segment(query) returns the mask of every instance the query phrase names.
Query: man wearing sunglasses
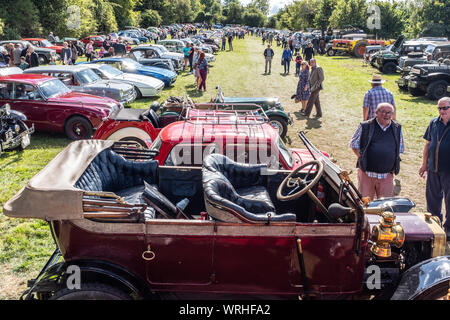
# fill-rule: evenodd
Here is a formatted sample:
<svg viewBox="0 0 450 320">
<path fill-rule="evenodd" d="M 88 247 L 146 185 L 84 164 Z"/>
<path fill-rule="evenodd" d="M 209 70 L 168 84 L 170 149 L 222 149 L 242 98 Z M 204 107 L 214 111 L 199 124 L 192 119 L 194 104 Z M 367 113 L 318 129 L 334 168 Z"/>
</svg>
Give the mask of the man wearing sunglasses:
<svg viewBox="0 0 450 320">
<path fill-rule="evenodd" d="M 442 203 L 442 199 L 444 199 L 446 214 L 446 220 L 444 224 L 444 229 L 447 235 L 447 240 L 450 240 L 450 146 L 450 126 L 449 122 L 450 116 L 450 97 L 443 97 L 438 102 L 438 108 L 439 116 L 431 120 L 424 136 L 426 141 L 423 153 L 423 162 L 419 172 L 420 177 L 427 178 L 426 187 L 426 192 L 427 210 L 432 214 L 439 217 L 443 222 Z"/>
<path fill-rule="evenodd" d="M 375 117 L 361 123 L 350 141 L 350 146 L 357 157 L 358 177 L 358 189 L 363 197 L 369 197 L 372 201 L 376 193 L 377 198 L 386 197 L 392 197 L 394 192 L 393 176 L 399 174 L 400 166 L 400 153 L 404 153 L 404 142 L 400 124 L 392 120 L 395 110 L 394 106 L 390 103 L 384 102 L 377 105 L 375 112 Z"/>
</svg>

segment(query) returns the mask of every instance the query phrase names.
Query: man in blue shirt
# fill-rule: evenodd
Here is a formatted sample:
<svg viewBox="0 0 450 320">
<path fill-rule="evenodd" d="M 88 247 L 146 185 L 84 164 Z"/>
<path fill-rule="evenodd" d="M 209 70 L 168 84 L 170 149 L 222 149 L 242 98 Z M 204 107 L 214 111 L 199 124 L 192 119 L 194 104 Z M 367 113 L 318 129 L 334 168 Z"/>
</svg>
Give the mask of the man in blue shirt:
<svg viewBox="0 0 450 320">
<path fill-rule="evenodd" d="M 287 44 L 286 46 L 285 44 L 284 50 L 282 54 L 282 60 L 284 67 L 284 74 L 289 74 L 290 62 L 292 59 L 292 52 Z"/>
<path fill-rule="evenodd" d="M 375 111 L 377 107 L 380 103 L 387 103 L 391 104 L 394 108 L 394 113 L 392 117 L 393 120 L 396 120 L 395 103 L 394 98 L 391 92 L 381 86 L 386 81 L 381 79 L 381 75 L 377 74 L 373 74 L 372 79 L 368 81 L 372 84 L 372 88 L 365 93 L 363 103 L 363 120 L 365 121 L 375 117 Z"/>
<path fill-rule="evenodd" d="M 439 116 L 431 120 L 424 136 L 426 141 L 423 152 L 423 162 L 419 172 L 419 176 L 427 178 L 426 187 L 426 191 L 427 211 L 443 220 L 442 205 L 442 198 L 444 200 L 446 211 L 446 220 L 443 226 L 449 240 L 450 236 L 450 126 L 449 122 L 450 118 L 450 97 L 443 97 L 438 102 L 438 106 Z"/>
</svg>

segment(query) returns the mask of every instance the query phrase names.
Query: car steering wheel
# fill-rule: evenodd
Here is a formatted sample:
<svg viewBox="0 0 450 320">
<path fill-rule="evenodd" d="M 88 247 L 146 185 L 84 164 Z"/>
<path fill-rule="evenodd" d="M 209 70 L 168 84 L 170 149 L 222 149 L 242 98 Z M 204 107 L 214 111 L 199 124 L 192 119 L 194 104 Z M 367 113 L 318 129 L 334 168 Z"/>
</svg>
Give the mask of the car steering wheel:
<svg viewBox="0 0 450 320">
<path fill-rule="evenodd" d="M 300 197 L 310 190 L 314 186 L 317 184 L 323 173 L 324 168 L 322 161 L 317 160 L 313 160 L 304 164 L 296 169 L 287 176 L 283 181 L 279 187 L 277 191 L 277 198 L 281 201 L 285 201 L 294 200 Z M 300 171 L 306 167 L 310 167 L 306 175 L 303 179 L 296 176 Z M 285 196 L 281 194 L 286 185 L 290 188 L 295 188 Z M 311 180 L 310 178 L 311 174 L 315 176 Z M 301 190 L 297 191 L 300 187 L 304 187 Z M 313 174 L 312 171 L 315 168 L 316 170 Z"/>
</svg>

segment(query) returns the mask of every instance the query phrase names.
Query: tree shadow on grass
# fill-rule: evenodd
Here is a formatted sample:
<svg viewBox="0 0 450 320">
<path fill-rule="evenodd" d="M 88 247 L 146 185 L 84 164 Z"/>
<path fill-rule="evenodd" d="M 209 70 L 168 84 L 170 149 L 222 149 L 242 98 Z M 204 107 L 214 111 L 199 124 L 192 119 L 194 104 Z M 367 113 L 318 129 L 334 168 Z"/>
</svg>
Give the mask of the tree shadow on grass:
<svg viewBox="0 0 450 320">
<path fill-rule="evenodd" d="M 429 105 L 436 105 L 437 107 L 437 101 L 430 100 L 423 96 L 419 96 L 415 97 L 411 96 L 411 97 L 404 98 L 400 98 L 400 100 L 409 102 L 414 103 L 421 103 Z"/>
<path fill-rule="evenodd" d="M 296 111 L 292 113 L 296 116 L 297 121 L 298 120 L 302 120 L 307 118 L 306 116 L 300 113 L 300 111 Z"/>
<path fill-rule="evenodd" d="M 196 87 L 195 89 L 191 90 L 187 90 L 188 95 L 192 98 L 192 97 L 197 98 L 202 97 L 204 92 L 202 91 L 198 91 Z"/>
</svg>

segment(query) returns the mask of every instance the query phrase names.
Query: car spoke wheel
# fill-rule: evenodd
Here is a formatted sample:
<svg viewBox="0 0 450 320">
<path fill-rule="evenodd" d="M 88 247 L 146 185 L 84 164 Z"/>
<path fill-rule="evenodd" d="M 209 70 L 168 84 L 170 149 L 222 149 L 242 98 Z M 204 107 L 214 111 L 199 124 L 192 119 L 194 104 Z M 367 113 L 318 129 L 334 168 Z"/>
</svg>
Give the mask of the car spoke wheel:
<svg viewBox="0 0 450 320">
<path fill-rule="evenodd" d="M 65 132 L 68 138 L 72 140 L 76 140 L 87 139 L 91 138 L 91 137 L 93 133 L 93 129 L 91 123 L 85 118 L 77 116 L 70 118 L 66 123 L 65 128 Z"/>
<path fill-rule="evenodd" d="M 45 56 L 39 55 L 38 57 L 39 65 L 48 64 L 48 60 Z"/>
<path fill-rule="evenodd" d="M 279 116 L 269 116 L 269 121 L 271 125 L 277 129 L 279 134 L 281 138 L 284 138 L 286 136 L 287 130 L 287 121 L 281 117 Z"/>
<path fill-rule="evenodd" d="M 336 51 L 332 49 L 328 49 L 330 50 L 327 50 L 327 55 L 330 56 L 334 56 L 336 53 Z"/>
<path fill-rule="evenodd" d="M 54 295 L 49 300 L 130 300 L 130 296 L 121 290 L 118 289 L 111 286 L 99 283 L 88 283 L 86 284 L 81 284 L 81 289 L 70 289 L 66 288 L 56 291 Z"/>
</svg>

